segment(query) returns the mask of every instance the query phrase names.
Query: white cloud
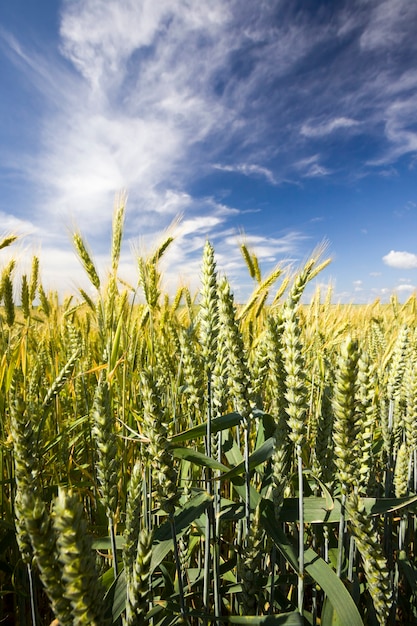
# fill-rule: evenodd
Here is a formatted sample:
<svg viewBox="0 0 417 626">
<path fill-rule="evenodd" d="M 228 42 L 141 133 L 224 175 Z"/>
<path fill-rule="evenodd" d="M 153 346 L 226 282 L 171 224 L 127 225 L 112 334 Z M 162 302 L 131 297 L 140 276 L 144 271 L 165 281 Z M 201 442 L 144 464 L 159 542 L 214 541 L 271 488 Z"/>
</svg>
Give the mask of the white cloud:
<svg viewBox="0 0 417 626">
<path fill-rule="evenodd" d="M 410 153 L 417 152 L 417 132 L 412 128 L 415 124 L 415 112 L 417 104 L 417 94 L 406 98 L 398 99 L 392 103 L 387 105 L 385 113 L 386 118 L 385 129 L 385 134 L 390 143 L 390 147 L 381 158 L 370 161 L 368 163 L 377 165 L 395 161 L 402 156 Z"/>
<path fill-rule="evenodd" d="M 0 221 L 1 225 L 0 238 L 4 236 L 9 233 L 15 234 L 19 237 L 23 236 L 39 234 L 39 230 L 35 224 L 28 220 L 19 218 L 15 216 L 6 213 L 0 210 Z"/>
<path fill-rule="evenodd" d="M 309 238 L 301 232 L 297 231 L 291 231 L 280 237 L 256 236 L 245 233 L 243 238 L 247 246 L 254 251 L 257 256 L 261 259 L 277 260 L 282 255 L 295 255 L 301 243 Z M 238 248 L 242 235 L 231 235 L 225 238 L 225 243 L 232 247 Z"/>
<path fill-rule="evenodd" d="M 383 257 L 383 262 L 387 265 L 399 269 L 413 269 L 417 268 L 417 255 L 409 252 L 403 251 L 397 251 L 391 250 L 388 254 Z"/>
<path fill-rule="evenodd" d="M 396 290 L 397 291 L 401 293 L 411 293 L 415 291 L 416 289 L 417 288 L 413 285 L 409 284 L 402 284 L 397 287 Z"/>
<path fill-rule="evenodd" d="M 415 89 L 417 86 L 417 70 L 413 68 L 400 73 L 387 87 L 387 93 L 397 94 L 402 92 L 406 92 Z"/>
<path fill-rule="evenodd" d="M 228 7 L 218 0 L 214 0 L 208 7 L 192 0 L 186 3 L 176 3 L 169 0 L 161 0 L 157 3 L 147 0 L 138 3 L 134 0 L 108 0 L 104 3 L 93 0 L 65 0 L 63 16 L 60 30 L 63 42 L 62 47 L 63 52 L 95 88 L 103 88 L 103 82 L 121 84 L 127 71 L 127 61 L 131 59 L 133 53 L 146 52 L 149 47 L 156 44 L 158 39 L 163 38 L 168 52 L 173 47 L 179 48 L 185 41 L 186 33 L 192 38 L 200 29 L 208 35 L 215 34 L 228 19 Z M 141 58 L 139 53 L 136 61 L 140 66 Z M 181 32 L 184 38 L 180 37 Z"/>
<path fill-rule="evenodd" d="M 398 177 L 399 174 L 397 169 L 391 166 L 382 170 L 379 170 L 379 175 L 384 177 L 385 178 L 391 178 Z"/>
<path fill-rule="evenodd" d="M 342 129 L 347 129 L 358 126 L 360 123 L 354 119 L 343 117 L 338 117 L 325 122 L 320 123 L 316 125 L 308 124 L 304 124 L 301 128 L 301 134 L 307 137 L 320 137 L 325 136 L 332 133 L 337 130 Z"/>
<path fill-rule="evenodd" d="M 407 24 L 414 23 L 417 18 L 417 6 L 415 2 L 410 2 L 407 0 L 385 0 L 373 4 L 369 17 L 369 21 L 360 38 L 360 45 L 365 50 L 372 50 L 400 46 L 408 31 Z"/>
<path fill-rule="evenodd" d="M 313 164 L 304 175 L 307 177 L 318 177 L 327 176 L 331 174 L 331 170 L 325 167 L 318 164 Z"/>
<path fill-rule="evenodd" d="M 254 164 L 244 164 L 230 165 L 214 164 L 213 167 L 218 170 L 229 172 L 234 172 L 242 174 L 246 176 L 260 176 L 265 178 L 269 182 L 274 185 L 276 185 L 277 181 L 273 173 L 270 169 Z"/>
<path fill-rule="evenodd" d="M 300 160 L 295 163 L 295 168 L 301 172 L 302 176 L 309 178 L 328 176 L 332 171 L 319 163 L 320 155 L 314 155 Z"/>
</svg>

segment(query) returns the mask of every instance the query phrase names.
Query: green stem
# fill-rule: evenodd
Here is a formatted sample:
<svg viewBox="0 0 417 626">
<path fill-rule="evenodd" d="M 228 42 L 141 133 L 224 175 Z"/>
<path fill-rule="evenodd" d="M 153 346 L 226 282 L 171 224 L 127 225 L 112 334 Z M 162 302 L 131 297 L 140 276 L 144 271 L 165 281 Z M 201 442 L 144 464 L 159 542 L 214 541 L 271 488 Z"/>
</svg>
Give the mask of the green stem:
<svg viewBox="0 0 417 626">
<path fill-rule="evenodd" d="M 177 541 L 177 537 L 174 513 L 172 512 L 169 516 L 173 545 L 174 558 L 177 572 L 181 615 L 184 624 L 188 624 L 188 619 L 186 613 L 185 598 L 183 581 L 182 572 L 179 554 Z"/>
<path fill-rule="evenodd" d="M 204 622 L 208 623 L 207 619 L 207 615 L 209 611 L 210 578 L 210 567 L 211 555 L 210 551 L 211 537 L 211 523 L 209 511 L 207 510 L 206 522 L 205 531 L 205 541 L 204 564 L 204 572 L 203 595 L 203 604 L 205 612 Z"/>
<path fill-rule="evenodd" d="M 250 527 L 250 516 L 251 512 L 250 503 L 250 478 L 249 455 L 249 437 L 250 421 L 248 416 L 244 429 L 244 455 L 245 477 L 245 520 L 245 542 L 249 541 L 248 540 Z"/>
<path fill-rule="evenodd" d="M 345 524 L 345 516 L 346 498 L 346 494 L 343 493 L 341 503 L 341 514 L 339 524 L 338 550 L 337 565 L 336 574 L 340 579 L 341 577 L 342 566 L 343 556 L 344 530 Z"/>
<path fill-rule="evenodd" d="M 211 503 L 207 510 L 205 534 L 204 572 L 203 597 L 203 603 L 206 615 L 209 613 L 209 606 L 211 559 L 211 540 L 214 530 L 214 515 L 213 506 Z M 208 372 L 207 391 L 207 396 L 208 400 L 207 407 L 206 449 L 207 457 L 211 458 L 212 452 L 212 431 L 211 422 L 212 418 L 211 403 L 211 379 L 210 372 Z M 212 491 L 211 471 L 209 467 L 205 469 L 206 487 L 207 492 L 211 495 Z"/>
<path fill-rule="evenodd" d="M 303 614 L 304 594 L 304 509 L 303 486 L 303 478 L 302 455 L 301 446 L 297 445 L 298 478 L 299 488 L 299 497 L 298 501 L 299 509 L 299 561 L 298 584 L 298 609 L 301 616 Z"/>
<path fill-rule="evenodd" d="M 33 577 L 31 565 L 28 562 L 27 567 L 29 583 L 30 597 L 30 601 L 32 621 L 33 626 L 36 626 L 37 623 L 36 614 L 35 598 L 34 589 Z"/>
<path fill-rule="evenodd" d="M 276 548 L 275 543 L 272 547 L 270 561 L 271 576 L 270 593 L 269 608 L 268 613 L 272 615 L 274 610 L 275 590 L 275 582 L 274 578 L 275 574 L 276 558 Z"/>
<path fill-rule="evenodd" d="M 116 579 L 118 575 L 118 567 L 117 552 L 115 532 L 113 515 L 112 517 L 111 513 L 108 517 L 109 527 L 109 531 L 111 546 L 111 548 L 113 559 L 114 579 Z"/>
</svg>

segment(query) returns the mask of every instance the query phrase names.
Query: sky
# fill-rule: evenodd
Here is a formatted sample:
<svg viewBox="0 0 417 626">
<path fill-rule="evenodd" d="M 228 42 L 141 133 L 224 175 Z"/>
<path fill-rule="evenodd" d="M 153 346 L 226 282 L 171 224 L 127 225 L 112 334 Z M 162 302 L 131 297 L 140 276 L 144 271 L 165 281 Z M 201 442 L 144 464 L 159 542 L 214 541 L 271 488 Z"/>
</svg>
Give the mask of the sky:
<svg viewBox="0 0 417 626">
<path fill-rule="evenodd" d="M 170 233 L 175 237 L 162 262 L 165 289 L 172 294 L 183 284 L 198 291 L 203 245 L 208 238 L 214 246 L 219 272 L 228 276 L 237 300 L 243 301 L 254 287 L 238 247 L 243 242 L 257 255 L 264 278 L 278 264 L 292 272 L 302 265 L 318 245 L 325 241 L 332 262 L 317 278 L 324 291 L 331 284 L 334 302 L 371 303 L 379 298 L 386 302 L 394 292 L 404 302 L 417 286 L 417 1 L 401 0 L 209 0 L 2 0 L 0 7 L 0 237 L 13 232 L 20 238 L 11 248 L 0 250 L 0 269 L 12 254 L 17 260 L 17 273 L 29 272 L 33 254 L 39 255 L 43 285 L 64 295 L 89 285 L 71 243 L 72 232 L 81 231 L 104 281 L 110 268 L 111 224 L 116 200 L 124 192 L 127 196 L 125 234 L 119 273 L 122 279 L 137 285 L 137 255 L 150 254 Z"/>
</svg>

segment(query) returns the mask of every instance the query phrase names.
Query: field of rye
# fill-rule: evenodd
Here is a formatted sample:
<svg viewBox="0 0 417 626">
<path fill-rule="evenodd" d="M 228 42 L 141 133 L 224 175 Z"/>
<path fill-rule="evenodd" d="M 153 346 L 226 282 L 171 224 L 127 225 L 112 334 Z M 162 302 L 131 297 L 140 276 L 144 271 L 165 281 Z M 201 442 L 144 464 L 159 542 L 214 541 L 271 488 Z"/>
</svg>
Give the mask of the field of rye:
<svg viewBox="0 0 417 626">
<path fill-rule="evenodd" d="M 125 209 L 122 202 L 114 212 L 110 271 L 103 282 L 80 233 L 73 236 L 75 249 L 94 289 L 59 303 L 56 294 L 44 292 L 38 258 L 34 257 L 30 274 L 19 277 L 19 266 L 12 261 L 1 270 L 0 350 L 0 467 L 2 480 L 0 535 L 0 624 L 110 625 L 241 624 L 347 626 L 417 624 L 416 497 L 417 473 L 417 302 L 414 296 L 403 305 L 393 296 L 389 305 L 339 306 L 317 290 L 309 304 L 300 303 L 304 288 L 328 263 L 320 249 L 294 274 L 280 267 L 264 278 L 255 255 L 243 244 L 241 249 L 255 288 L 247 303 L 235 303 L 229 281 L 217 271 L 215 251 L 208 241 L 202 254 L 199 293 L 180 288 L 174 298 L 162 293 L 159 260 L 169 252 L 170 236 L 150 256 L 137 258 L 138 285 L 131 287 L 117 277 Z M 13 244 L 14 237 L 5 237 L 0 248 Z"/>
</svg>

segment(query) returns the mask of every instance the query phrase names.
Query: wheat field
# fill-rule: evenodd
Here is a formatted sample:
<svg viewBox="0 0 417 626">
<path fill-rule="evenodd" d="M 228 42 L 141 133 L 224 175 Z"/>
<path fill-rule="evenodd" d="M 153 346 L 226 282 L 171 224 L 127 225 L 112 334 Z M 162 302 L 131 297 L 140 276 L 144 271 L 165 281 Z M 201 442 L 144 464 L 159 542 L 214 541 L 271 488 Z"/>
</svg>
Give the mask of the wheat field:
<svg viewBox="0 0 417 626">
<path fill-rule="evenodd" d="M 0 553 L 0 624 L 111 625 L 246 624 L 343 626 L 417 624 L 415 543 L 417 490 L 417 303 L 414 295 L 403 305 L 393 296 L 388 305 L 344 306 L 332 303 L 332 292 L 317 290 L 308 304 L 302 298 L 305 288 L 329 262 L 320 247 L 295 274 L 279 266 L 264 278 L 255 254 L 243 244 L 241 250 L 254 286 L 247 303 L 235 303 L 229 280 L 218 272 L 214 247 L 207 240 L 201 260 L 201 287 L 196 295 L 183 286 L 172 298 L 162 291 L 159 263 L 173 241 L 170 236 L 150 256 L 137 258 L 137 286 L 126 285 L 118 275 L 125 209 L 123 201 L 115 209 L 111 247 L 111 268 L 104 282 L 80 233 L 73 234 L 74 248 L 90 280 L 93 296 L 83 291 L 62 301 L 42 287 L 40 260 L 34 256 L 30 274 L 17 279 L 17 265 L 13 260 L 1 270 L 0 434 L 1 500 Z M 13 246 L 14 236 L 6 236 L 0 247 Z"/>
</svg>

